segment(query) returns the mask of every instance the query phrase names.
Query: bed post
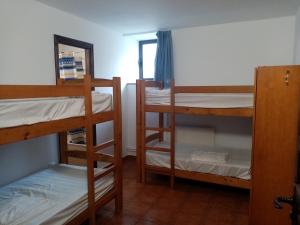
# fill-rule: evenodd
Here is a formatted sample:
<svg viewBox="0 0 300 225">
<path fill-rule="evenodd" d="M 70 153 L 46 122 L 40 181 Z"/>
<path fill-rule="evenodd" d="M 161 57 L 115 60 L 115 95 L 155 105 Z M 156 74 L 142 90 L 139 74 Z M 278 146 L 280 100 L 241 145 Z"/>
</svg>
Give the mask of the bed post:
<svg viewBox="0 0 300 225">
<path fill-rule="evenodd" d="M 67 139 L 67 132 L 60 132 L 59 134 L 58 132 L 59 143 L 60 159 L 59 158 L 60 163 L 63 163 L 68 164 L 68 156 L 67 152 L 68 148 Z M 59 86 L 63 85 L 62 80 L 63 79 L 57 79 L 56 82 L 57 85 Z"/>
<path fill-rule="evenodd" d="M 140 161 L 141 167 L 141 179 L 143 184 L 145 184 L 146 180 L 146 172 L 145 168 L 146 164 L 146 156 L 145 147 L 146 131 L 145 124 L 146 120 L 145 103 L 145 82 L 146 81 L 142 80 L 140 82 L 140 103 L 141 101 L 140 107 L 141 111 L 140 112 L 140 125 L 141 123 L 140 132 L 141 137 L 140 140 L 140 146 L 141 146 L 140 151 L 141 163 Z"/>
<path fill-rule="evenodd" d="M 142 181 L 141 176 L 141 166 L 142 168 L 141 161 L 141 120 L 141 88 L 141 80 L 136 80 L 136 158 L 137 176 L 137 182 L 141 182 Z"/>
<path fill-rule="evenodd" d="M 91 83 L 91 76 L 85 74 L 84 79 L 84 89 L 85 111 L 85 117 L 86 139 L 87 161 L 87 171 L 88 193 L 88 207 L 89 221 L 91 225 L 95 225 L 95 195 L 94 174 L 94 156 L 93 135 L 92 112 Z"/>
<path fill-rule="evenodd" d="M 170 154 L 171 167 L 170 184 L 172 189 L 174 187 L 175 173 L 175 84 L 173 79 L 171 82 L 171 103 L 170 108 L 171 106 L 170 121 L 171 134 L 170 137 Z"/>
<path fill-rule="evenodd" d="M 115 142 L 114 149 L 114 157 L 116 169 L 115 172 L 115 185 L 117 194 L 115 200 L 115 205 L 116 213 L 120 213 L 123 204 L 122 189 L 122 128 L 121 107 L 121 85 L 120 78 L 118 77 L 114 77 L 113 80 L 113 104 L 114 110 L 113 108 L 114 116 L 114 144 Z"/>
<path fill-rule="evenodd" d="M 159 127 L 161 130 L 159 132 L 159 142 L 162 142 L 164 139 L 164 130 L 163 132 L 164 124 L 164 114 L 163 112 L 159 112 Z M 162 89 L 163 89 L 163 86 L 161 81 L 160 84 L 159 88 Z"/>
</svg>

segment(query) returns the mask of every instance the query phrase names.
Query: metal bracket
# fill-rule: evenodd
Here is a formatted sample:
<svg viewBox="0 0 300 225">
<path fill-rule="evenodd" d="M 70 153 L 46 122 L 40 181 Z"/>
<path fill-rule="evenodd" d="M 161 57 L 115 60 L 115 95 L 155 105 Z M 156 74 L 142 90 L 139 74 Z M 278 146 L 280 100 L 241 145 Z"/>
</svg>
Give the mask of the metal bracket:
<svg viewBox="0 0 300 225">
<path fill-rule="evenodd" d="M 284 77 L 284 81 L 287 87 L 289 84 L 289 78 L 290 72 L 291 71 L 287 70 L 285 76 Z"/>
</svg>

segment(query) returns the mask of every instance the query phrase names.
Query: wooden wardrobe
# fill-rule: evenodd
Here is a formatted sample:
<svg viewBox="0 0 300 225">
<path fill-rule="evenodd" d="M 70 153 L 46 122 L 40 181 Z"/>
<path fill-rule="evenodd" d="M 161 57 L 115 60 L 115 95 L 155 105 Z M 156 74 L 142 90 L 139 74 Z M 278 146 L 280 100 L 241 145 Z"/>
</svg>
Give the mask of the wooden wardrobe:
<svg viewBox="0 0 300 225">
<path fill-rule="evenodd" d="M 279 196 L 293 196 L 297 164 L 297 153 L 298 139 L 300 91 L 300 66 L 279 66 L 275 67 L 261 67 L 256 70 L 256 80 L 255 107 L 253 127 L 254 134 L 253 137 L 252 174 L 251 196 L 250 205 L 250 225 L 290 225 L 291 223 L 289 216 L 291 210 L 291 206 L 285 205 L 281 210 L 274 208 L 274 199 Z"/>
</svg>

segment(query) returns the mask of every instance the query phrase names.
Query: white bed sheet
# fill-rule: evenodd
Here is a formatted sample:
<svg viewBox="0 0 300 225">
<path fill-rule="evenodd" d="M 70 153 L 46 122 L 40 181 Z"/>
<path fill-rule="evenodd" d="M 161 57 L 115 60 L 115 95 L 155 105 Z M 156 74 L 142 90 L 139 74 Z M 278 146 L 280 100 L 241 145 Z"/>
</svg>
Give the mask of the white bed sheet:
<svg viewBox="0 0 300 225">
<path fill-rule="evenodd" d="M 29 99 L 7 100 L 0 100 L 0 128 L 8 127 L 12 127 L 22 125 L 28 125 L 36 123 L 62 119 L 80 116 L 83 116 L 85 113 L 84 97 L 60 97 L 58 98 L 47 98 Z M 93 112 L 96 113 L 108 111 L 112 110 L 112 97 L 110 94 L 95 92 L 94 91 L 92 95 L 93 105 Z"/>
<path fill-rule="evenodd" d="M 175 169 L 199 172 L 232 177 L 248 180 L 250 179 L 251 152 L 250 150 L 232 149 L 220 147 L 200 146 L 194 146 L 186 144 L 176 144 L 175 149 Z M 146 156 L 146 163 L 150 165 L 163 167 L 170 168 L 170 153 L 154 151 L 148 150 Z M 192 158 L 193 153 L 198 151 L 211 152 L 229 153 L 228 160 L 225 162 L 215 162 L 201 161 L 197 159 Z M 164 142 L 160 143 L 156 142 L 152 142 L 150 145 L 154 146 L 165 147 L 169 147 L 169 145 Z"/>
<path fill-rule="evenodd" d="M 175 105 L 178 106 L 192 107 L 207 108 L 253 108 L 253 94 L 249 93 L 236 94 L 220 93 L 180 93 L 175 95 Z M 154 88 L 146 88 L 146 105 L 170 105 L 170 89 L 165 89 L 161 90 Z"/>
<path fill-rule="evenodd" d="M 50 166 L 49 168 L 19 180 L 1 188 L 0 189 L 0 224 L 3 225 L 34 225 L 36 224 L 51 225 L 65 224 L 86 209 L 88 204 L 87 197 L 87 191 L 86 168 L 77 166 L 73 166 L 60 164 L 61 165 Z M 95 182 L 95 187 L 96 199 L 100 199 L 105 194 L 113 188 L 113 175 L 109 175 Z"/>
</svg>

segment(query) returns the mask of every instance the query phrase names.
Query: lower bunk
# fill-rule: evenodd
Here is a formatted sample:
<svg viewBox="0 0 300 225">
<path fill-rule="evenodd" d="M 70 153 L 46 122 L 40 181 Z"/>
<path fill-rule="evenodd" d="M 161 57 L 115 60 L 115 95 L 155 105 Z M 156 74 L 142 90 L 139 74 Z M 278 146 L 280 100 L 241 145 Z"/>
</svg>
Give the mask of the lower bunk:
<svg viewBox="0 0 300 225">
<path fill-rule="evenodd" d="M 88 217 L 88 206 L 87 173 L 86 168 L 77 166 L 62 164 L 50 166 L 46 169 L 33 174 L 0 188 L 0 224 L 4 225 L 13 224 L 46 224 L 50 225 L 63 224 L 79 224 L 85 221 Z M 96 181 L 95 184 L 95 194 L 96 208 L 98 208 L 116 197 L 116 193 L 114 187 L 114 175 L 111 173 Z M 100 173 L 104 169 L 96 168 L 95 174 Z"/>
<path fill-rule="evenodd" d="M 175 149 L 174 176 L 177 177 L 224 185 L 248 189 L 250 189 L 250 185 L 251 177 L 250 173 L 251 161 L 251 150 L 245 150 L 220 147 L 214 147 L 202 145 L 195 146 L 187 144 L 176 144 Z M 153 172 L 170 175 L 172 172 L 170 168 L 170 152 L 162 152 L 150 150 L 147 150 L 146 155 L 146 161 L 145 170 L 148 172 Z M 154 147 L 168 148 L 168 142 L 153 142 L 148 144 Z"/>
</svg>

